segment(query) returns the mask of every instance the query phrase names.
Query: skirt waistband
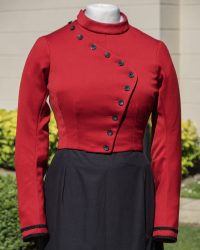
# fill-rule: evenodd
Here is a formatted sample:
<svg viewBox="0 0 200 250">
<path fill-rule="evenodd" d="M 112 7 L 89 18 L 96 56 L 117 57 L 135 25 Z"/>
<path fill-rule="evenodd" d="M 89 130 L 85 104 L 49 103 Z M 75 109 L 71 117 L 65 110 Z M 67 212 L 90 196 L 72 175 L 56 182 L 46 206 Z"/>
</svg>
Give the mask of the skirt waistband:
<svg viewBox="0 0 200 250">
<path fill-rule="evenodd" d="M 67 162 L 68 161 L 72 161 L 76 164 L 83 166 L 93 165 L 96 166 L 108 166 L 113 167 L 129 165 L 130 164 L 135 165 L 146 164 L 150 164 L 150 163 L 147 157 L 144 152 L 145 151 L 137 150 L 123 151 L 117 152 L 113 152 L 109 154 L 106 153 L 92 152 L 77 149 L 63 148 L 59 148 L 58 150 L 57 148 L 55 155 L 63 155 Z"/>
</svg>

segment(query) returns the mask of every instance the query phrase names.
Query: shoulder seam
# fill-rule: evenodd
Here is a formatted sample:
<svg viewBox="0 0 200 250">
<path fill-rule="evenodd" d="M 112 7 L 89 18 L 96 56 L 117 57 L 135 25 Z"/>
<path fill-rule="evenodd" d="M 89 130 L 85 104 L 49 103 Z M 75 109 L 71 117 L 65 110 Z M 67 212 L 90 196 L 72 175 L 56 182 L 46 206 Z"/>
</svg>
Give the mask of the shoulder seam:
<svg viewBox="0 0 200 250">
<path fill-rule="evenodd" d="M 158 42 L 156 53 L 155 58 L 158 58 L 159 51 L 162 43 L 163 43 L 160 39 Z"/>
<path fill-rule="evenodd" d="M 49 59 L 49 75 L 51 72 L 51 53 L 50 44 L 48 40 L 47 35 L 44 35 L 39 37 L 41 40 L 43 38 L 45 41 L 47 47 Z"/>
<path fill-rule="evenodd" d="M 41 36 L 45 39 L 48 49 L 49 59 L 51 59 L 51 52 L 49 42 L 46 36 Z"/>
</svg>

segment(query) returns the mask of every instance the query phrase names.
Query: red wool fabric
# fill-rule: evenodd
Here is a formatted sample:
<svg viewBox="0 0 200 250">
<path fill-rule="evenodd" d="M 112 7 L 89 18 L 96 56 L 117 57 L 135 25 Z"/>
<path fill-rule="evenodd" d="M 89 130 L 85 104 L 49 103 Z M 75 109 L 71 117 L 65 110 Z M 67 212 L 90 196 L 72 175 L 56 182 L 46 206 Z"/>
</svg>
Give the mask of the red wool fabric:
<svg viewBox="0 0 200 250">
<path fill-rule="evenodd" d="M 80 9 L 76 19 L 66 24 L 61 28 L 37 38 L 27 57 L 22 74 L 19 91 L 15 151 L 15 163 L 18 192 L 19 214 L 23 240 L 28 235 L 40 233 L 48 234 L 44 209 L 44 201 L 43 178 L 46 172 L 49 148 L 49 128 L 50 112 L 52 107 L 56 120 L 58 129 L 58 148 L 67 148 L 84 150 L 92 152 L 107 153 L 131 150 L 142 150 L 144 133 L 149 117 L 152 112 L 152 125 L 153 131 L 151 151 L 151 165 L 154 177 L 156 192 L 155 220 L 153 236 L 172 236 L 176 239 L 178 231 L 179 206 L 181 173 L 181 112 L 179 86 L 176 72 L 168 49 L 164 41 L 154 38 L 128 23 L 127 16 L 121 12 L 124 19 L 121 23 L 112 24 L 96 22 L 85 15 L 85 10 Z M 48 95 L 50 105 L 46 102 Z M 112 129 L 112 134 L 107 132 Z"/>
</svg>

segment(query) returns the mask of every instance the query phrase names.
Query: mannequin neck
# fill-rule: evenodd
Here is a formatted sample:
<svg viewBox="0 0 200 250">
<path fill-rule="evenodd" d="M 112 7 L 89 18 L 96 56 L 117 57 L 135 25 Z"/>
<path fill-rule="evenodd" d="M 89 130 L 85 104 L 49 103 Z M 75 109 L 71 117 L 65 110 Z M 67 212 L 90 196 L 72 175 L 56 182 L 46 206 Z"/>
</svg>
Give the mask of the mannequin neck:
<svg viewBox="0 0 200 250">
<path fill-rule="evenodd" d="M 90 4 L 86 6 L 85 15 L 94 20 L 98 22 L 107 23 L 117 23 L 122 21 L 123 19 L 123 18 L 120 14 L 120 10 L 116 5 L 108 4 L 104 4 L 99 3 L 95 4 Z"/>
</svg>

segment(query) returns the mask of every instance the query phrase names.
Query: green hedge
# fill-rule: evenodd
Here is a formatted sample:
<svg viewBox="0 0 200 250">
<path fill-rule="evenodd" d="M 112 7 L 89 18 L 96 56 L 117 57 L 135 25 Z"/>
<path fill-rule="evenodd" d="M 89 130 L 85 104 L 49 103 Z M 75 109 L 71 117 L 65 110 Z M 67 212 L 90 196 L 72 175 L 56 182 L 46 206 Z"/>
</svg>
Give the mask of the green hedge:
<svg viewBox="0 0 200 250">
<path fill-rule="evenodd" d="M 200 166 L 200 137 L 198 136 L 197 129 L 197 125 L 189 119 L 188 121 L 182 122 L 182 172 L 183 176 L 188 176 L 188 175 L 193 167 L 194 168 L 198 169 Z"/>
<path fill-rule="evenodd" d="M 17 110 L 14 110 L 8 111 L 4 109 L 0 109 L 0 153 L 1 151 L 0 158 L 0 167 L 7 169 L 14 170 L 14 160 L 15 142 L 16 128 L 17 114 Z M 48 163 L 50 163 L 55 152 L 55 150 L 57 146 L 57 130 L 56 121 L 53 112 L 51 112 L 50 120 L 49 125 L 49 141 L 50 139 L 49 148 L 49 154 Z"/>
<path fill-rule="evenodd" d="M 4 109 L 0 109 L 0 153 L 1 151 L 0 160 L 0 167 L 14 170 L 14 166 L 13 162 L 14 158 L 14 151 L 16 128 L 16 124 L 17 110 L 8 111 Z M 187 176 L 190 172 L 190 169 L 198 166 L 200 159 L 200 138 L 197 132 L 196 124 L 189 120 L 185 120 L 187 121 L 182 121 L 182 172 L 183 176 Z M 49 141 L 50 139 L 49 148 L 49 154 L 48 163 L 50 163 L 54 154 L 55 150 L 57 146 L 57 127 L 55 119 L 53 112 L 51 114 L 49 125 Z M 149 121 L 150 126 L 151 128 L 151 124 Z"/>
<path fill-rule="evenodd" d="M 1 175 L 0 176 L 0 230 L 0 250 L 16 250 L 35 249 L 34 244 L 32 243 L 24 243 L 21 238 L 18 213 L 17 204 L 17 196 L 16 179 L 14 174 L 9 174 L 5 176 Z"/>
<path fill-rule="evenodd" d="M 4 109 L 0 109 L 0 153 L 1 151 L 0 158 L 0 166 L 9 169 L 13 169 L 13 156 L 15 148 L 14 147 L 15 142 L 16 122 L 16 111 L 8 111 Z"/>
</svg>

